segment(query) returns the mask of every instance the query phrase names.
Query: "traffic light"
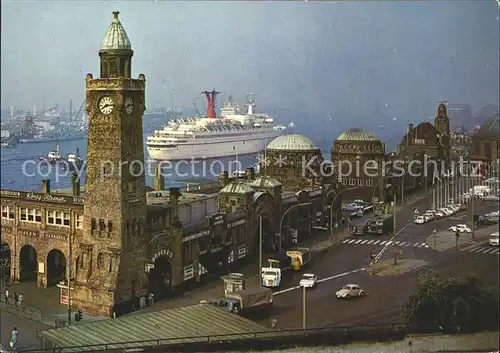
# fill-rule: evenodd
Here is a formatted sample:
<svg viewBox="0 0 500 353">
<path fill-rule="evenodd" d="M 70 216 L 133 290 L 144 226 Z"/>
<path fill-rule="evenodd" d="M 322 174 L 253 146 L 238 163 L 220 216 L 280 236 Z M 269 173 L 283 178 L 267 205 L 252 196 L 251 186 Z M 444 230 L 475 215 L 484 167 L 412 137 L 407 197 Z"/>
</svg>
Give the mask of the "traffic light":
<svg viewBox="0 0 500 353">
<path fill-rule="evenodd" d="M 81 311 L 79 309 L 75 314 L 75 321 L 77 322 L 81 320 L 82 320 L 83 316 Z"/>
</svg>

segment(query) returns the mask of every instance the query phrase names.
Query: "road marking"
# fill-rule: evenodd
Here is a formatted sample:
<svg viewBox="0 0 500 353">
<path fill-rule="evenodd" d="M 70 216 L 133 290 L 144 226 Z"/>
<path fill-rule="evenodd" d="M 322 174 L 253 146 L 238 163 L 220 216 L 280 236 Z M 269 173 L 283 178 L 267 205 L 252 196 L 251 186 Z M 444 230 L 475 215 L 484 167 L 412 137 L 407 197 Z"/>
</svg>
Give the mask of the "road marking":
<svg viewBox="0 0 500 353">
<path fill-rule="evenodd" d="M 460 249 L 460 251 L 465 251 L 470 253 L 483 254 L 490 254 L 499 255 L 500 252 L 499 249 L 487 247 L 479 245 L 471 245 L 463 249 Z"/>
<path fill-rule="evenodd" d="M 405 246 L 406 242 L 400 242 L 402 243 L 396 245 Z"/>
<path fill-rule="evenodd" d="M 363 244 L 364 244 L 368 242 L 368 240 L 365 240 L 360 243 Z"/>
<path fill-rule="evenodd" d="M 318 280 L 317 283 L 320 283 L 345 276 L 355 273 L 359 272 L 364 271 L 367 269 L 363 267 L 358 269 L 342 273 Z M 279 291 L 273 293 L 273 297 L 274 296 L 282 294 L 289 292 L 293 290 L 299 289 L 302 287 L 298 286 L 294 286 L 294 287 L 289 288 Z"/>
<path fill-rule="evenodd" d="M 467 251 L 473 249 L 477 247 L 477 245 L 473 244 L 474 245 L 469 245 L 469 246 L 461 250 L 463 251 Z"/>
</svg>

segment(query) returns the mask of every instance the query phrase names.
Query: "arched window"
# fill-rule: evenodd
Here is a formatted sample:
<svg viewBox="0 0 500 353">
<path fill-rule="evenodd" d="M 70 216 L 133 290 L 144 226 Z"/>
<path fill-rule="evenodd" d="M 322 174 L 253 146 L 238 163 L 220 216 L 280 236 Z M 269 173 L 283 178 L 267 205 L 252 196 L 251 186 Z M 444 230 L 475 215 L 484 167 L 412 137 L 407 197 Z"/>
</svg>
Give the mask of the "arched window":
<svg viewBox="0 0 500 353">
<path fill-rule="evenodd" d="M 104 255 L 101 253 L 99 253 L 97 259 L 97 267 L 98 269 L 102 269 L 104 265 Z"/>
</svg>

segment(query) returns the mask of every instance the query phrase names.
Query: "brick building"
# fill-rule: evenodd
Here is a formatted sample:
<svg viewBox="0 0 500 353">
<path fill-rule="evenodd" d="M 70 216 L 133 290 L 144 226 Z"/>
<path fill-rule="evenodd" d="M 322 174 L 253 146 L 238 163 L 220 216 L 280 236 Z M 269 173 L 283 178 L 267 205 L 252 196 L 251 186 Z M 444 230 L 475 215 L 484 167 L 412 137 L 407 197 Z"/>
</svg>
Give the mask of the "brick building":
<svg viewBox="0 0 500 353">
<path fill-rule="evenodd" d="M 384 191 L 383 175 L 382 171 L 385 153 L 385 146 L 373 133 L 364 131 L 357 128 L 353 128 L 341 134 L 334 142 L 331 149 L 331 160 L 336 171 L 335 174 L 340 176 L 343 189 L 352 189 L 342 193 L 342 198 L 349 200 L 360 199 L 369 202 L 375 197 L 380 199 L 384 197 Z"/>
</svg>

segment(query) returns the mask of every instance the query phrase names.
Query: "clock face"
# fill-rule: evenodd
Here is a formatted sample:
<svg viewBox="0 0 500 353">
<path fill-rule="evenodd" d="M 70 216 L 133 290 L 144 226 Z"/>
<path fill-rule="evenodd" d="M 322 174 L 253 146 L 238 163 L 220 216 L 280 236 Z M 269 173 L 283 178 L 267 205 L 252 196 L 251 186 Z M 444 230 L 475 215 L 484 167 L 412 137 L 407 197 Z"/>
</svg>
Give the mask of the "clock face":
<svg viewBox="0 0 500 353">
<path fill-rule="evenodd" d="M 126 114 L 131 115 L 134 109 L 134 102 L 132 98 L 128 97 L 126 97 L 125 100 L 125 110 Z"/>
<path fill-rule="evenodd" d="M 113 110 L 114 106 L 114 102 L 112 98 L 108 96 L 104 96 L 99 102 L 99 109 L 102 114 L 107 115 L 111 114 Z"/>
</svg>

